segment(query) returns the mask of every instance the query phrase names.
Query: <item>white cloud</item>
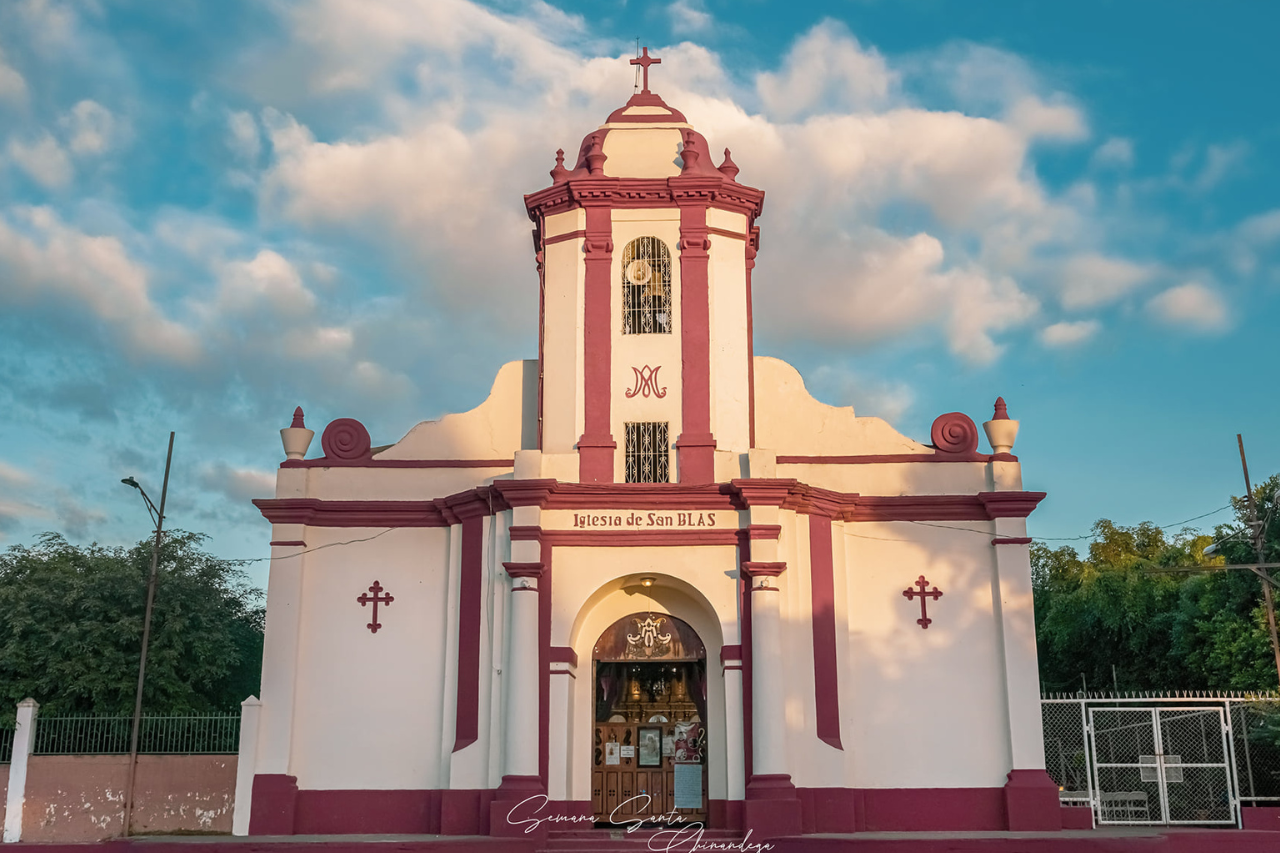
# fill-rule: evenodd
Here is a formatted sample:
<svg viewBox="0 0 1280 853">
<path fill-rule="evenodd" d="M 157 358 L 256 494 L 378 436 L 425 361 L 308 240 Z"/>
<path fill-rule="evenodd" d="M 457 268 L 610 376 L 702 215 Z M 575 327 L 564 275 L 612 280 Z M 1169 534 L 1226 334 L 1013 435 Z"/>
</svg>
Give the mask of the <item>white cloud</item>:
<svg viewBox="0 0 1280 853">
<path fill-rule="evenodd" d="M 66 152 L 52 135 L 46 132 L 33 142 L 26 142 L 16 139 L 11 139 L 7 148 L 9 157 L 36 182 L 49 189 L 56 189 L 66 186 L 71 180 L 73 173 L 72 165 Z"/>
<path fill-rule="evenodd" d="M 108 109 L 91 100 L 81 100 L 59 122 L 69 135 L 67 145 L 72 153 L 81 156 L 102 154 L 111 146 L 121 131 L 118 121 Z"/>
<path fill-rule="evenodd" d="M 1189 282 L 1168 289 L 1148 301 L 1147 309 L 1156 319 L 1170 325 L 1182 326 L 1199 332 L 1213 332 L 1225 330 L 1229 322 L 1226 303 L 1218 292 L 1198 282 Z"/>
<path fill-rule="evenodd" d="M 1063 103 L 1048 103 L 1035 96 L 1024 96 L 1014 103 L 1006 113 L 1006 121 L 1026 136 L 1068 142 L 1080 141 L 1088 136 L 1088 130 L 1084 117 L 1076 107 Z"/>
<path fill-rule="evenodd" d="M 231 112 L 227 118 L 228 130 L 227 143 L 232 152 L 240 159 L 253 165 L 258 159 L 262 150 L 261 137 L 257 123 L 252 114 L 245 111 Z"/>
<path fill-rule="evenodd" d="M 851 405 L 859 416 L 879 417 L 892 423 L 900 421 L 915 402 L 915 392 L 905 383 L 870 378 L 844 366 L 824 364 L 809 372 L 806 377 L 806 385 L 817 398 L 832 405 Z"/>
<path fill-rule="evenodd" d="M 1250 245 L 1261 246 L 1280 241 L 1280 207 L 1251 217 L 1243 221 L 1236 229 L 1236 234 Z"/>
<path fill-rule="evenodd" d="M 1247 143 L 1238 142 L 1230 144 L 1211 144 L 1206 150 L 1204 163 L 1200 172 L 1191 182 L 1191 186 L 1195 191 L 1204 192 L 1215 187 L 1230 175 L 1238 171 L 1250 152 L 1250 148 Z"/>
<path fill-rule="evenodd" d="M 246 503 L 254 498 L 270 497 L 275 494 L 276 478 L 271 472 L 249 468 L 234 468 L 222 462 L 202 471 L 199 476 L 200 482 L 205 488 L 218 493 L 236 503 Z"/>
<path fill-rule="evenodd" d="M 1098 168 L 1126 168 L 1132 166 L 1134 161 L 1134 149 L 1133 142 L 1129 139 L 1121 137 L 1111 137 L 1094 151 L 1091 161 Z"/>
<path fill-rule="evenodd" d="M 1064 348 L 1076 346 L 1089 340 L 1098 332 L 1101 326 L 1098 320 L 1083 320 L 1081 321 L 1064 321 L 1047 326 L 1040 331 L 1039 336 L 1043 345 L 1053 348 Z"/>
<path fill-rule="evenodd" d="M 699 0 L 676 0 L 667 7 L 667 13 L 671 23 L 672 31 L 679 35 L 690 35 L 708 32 L 714 25 L 714 19 Z"/>
<path fill-rule="evenodd" d="M 874 49 L 865 50 L 841 23 L 828 19 L 815 26 L 797 40 L 784 60 L 782 69 L 779 73 L 763 72 L 758 75 L 755 86 L 768 115 L 784 120 L 811 113 L 841 112 L 884 104 L 898 77 L 890 71 L 884 58 Z"/>
<path fill-rule="evenodd" d="M 24 77 L 14 68 L 5 61 L 3 50 L 0 50 L 0 101 L 23 102 L 27 95 L 27 86 Z"/>
<path fill-rule="evenodd" d="M 130 257 L 119 238 L 90 235 L 65 224 L 48 208 L 19 207 L 0 217 L 0 303 L 12 304 L 50 299 L 61 303 L 69 312 L 85 312 L 121 337 L 130 351 L 188 363 L 198 356 L 198 343 L 188 329 L 166 317 L 150 298 L 147 268 Z"/>
<path fill-rule="evenodd" d="M 1121 299 L 1131 291 L 1150 280 L 1157 271 L 1153 266 L 1140 264 L 1122 259 L 1089 253 L 1071 258 L 1064 264 L 1062 276 L 1061 302 L 1064 308 L 1075 310 L 1097 307 Z"/>
<path fill-rule="evenodd" d="M 0 460 L 0 483 L 12 488 L 24 488 L 35 484 L 35 478 L 28 472 L 16 466 Z"/>
<path fill-rule="evenodd" d="M 250 261 L 239 261 L 226 264 L 222 271 L 218 294 L 218 307 L 223 311 L 242 314 L 259 310 L 264 306 L 270 307 L 275 315 L 296 315 L 309 314 L 315 307 L 315 297 L 305 286 L 296 268 L 280 254 L 264 248 Z"/>
<path fill-rule="evenodd" d="M 1102 254 L 1092 217 L 1092 186 L 1080 184 L 1055 196 L 1040 184 L 1028 148 L 1037 138 L 1076 142 L 1089 133 L 1084 113 L 1064 94 L 1046 90 L 1024 60 L 1007 53 L 968 46 L 940 62 L 962 102 L 988 108 L 986 116 L 910 106 L 900 95 L 902 72 L 835 22 L 825 21 L 798 37 L 780 66 L 756 77 L 754 93 L 737 88 L 713 52 L 689 43 L 653 49 L 665 62 L 653 71 L 652 87 L 687 115 L 717 150 L 731 146 L 743 181 L 769 192 L 757 282 L 787 282 L 787 288 L 761 288 L 762 335 L 877 340 L 937 328 L 951 350 L 978 364 L 998 357 L 1000 334 L 1030 321 L 1038 311 L 1037 289 L 1058 279 L 1046 257 L 1078 257 L 1064 286 L 1064 304 L 1082 308 L 1111 301 L 1152 274 L 1146 267 Z M 358 90 L 363 103 L 381 103 L 385 119 L 351 135 L 323 138 L 293 115 L 267 108 L 260 118 L 271 146 L 258 191 L 263 214 L 301 227 L 316 238 L 354 237 L 431 270 L 422 291 L 506 324 L 524 323 L 532 306 L 532 262 L 517 194 L 543 186 L 555 147 L 569 150 L 630 92 L 633 70 L 624 60 L 568 47 L 542 23 L 451 0 L 424 7 L 416 0 L 315 0 L 290 8 L 290 23 L 310 93 L 294 94 L 299 103 L 332 104 Z M 873 226 L 887 206 L 919 214 L 911 228 L 892 235 Z M 503 57 L 501 65 L 474 66 L 476 52 Z M 408 89 L 396 80 L 411 69 L 415 86 Z M 318 324 L 299 339 L 318 340 Z"/>
<path fill-rule="evenodd" d="M 6 533 L 16 529 L 22 524 L 32 519 L 47 518 L 51 515 L 49 511 L 43 508 L 29 503 L 0 498 L 0 539 L 6 538 Z"/>
</svg>

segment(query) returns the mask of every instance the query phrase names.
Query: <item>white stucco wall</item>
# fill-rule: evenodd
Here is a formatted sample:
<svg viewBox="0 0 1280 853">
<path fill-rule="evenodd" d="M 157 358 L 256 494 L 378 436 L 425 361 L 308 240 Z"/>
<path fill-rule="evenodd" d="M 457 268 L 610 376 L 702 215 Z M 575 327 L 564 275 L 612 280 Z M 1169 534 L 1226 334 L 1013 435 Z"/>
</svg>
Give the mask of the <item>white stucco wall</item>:
<svg viewBox="0 0 1280 853">
<path fill-rule="evenodd" d="M 446 619 L 446 576 L 442 570 L 448 554 L 450 532 L 446 529 L 403 529 L 386 531 L 366 528 L 312 529 L 308 533 L 308 547 L 318 549 L 307 555 L 302 582 L 301 653 L 296 673 L 296 709 L 289 769 L 301 787 L 316 789 L 394 789 L 431 787 L 437 782 L 441 744 L 435 737 L 406 736 L 413 732 L 434 732 L 442 725 L 443 656 L 421 653 L 442 646 Z M 394 602 L 379 607 L 377 634 L 366 628 L 373 610 L 355 603 L 376 579 Z M 379 535 L 374 541 L 325 548 L 321 546 Z"/>
</svg>

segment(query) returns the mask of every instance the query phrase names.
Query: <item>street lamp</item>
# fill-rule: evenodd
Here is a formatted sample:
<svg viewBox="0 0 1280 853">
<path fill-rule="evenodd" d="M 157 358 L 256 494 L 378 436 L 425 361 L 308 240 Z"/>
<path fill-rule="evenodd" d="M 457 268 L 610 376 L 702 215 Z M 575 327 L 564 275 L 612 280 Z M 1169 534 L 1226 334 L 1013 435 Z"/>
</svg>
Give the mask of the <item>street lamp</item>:
<svg viewBox="0 0 1280 853">
<path fill-rule="evenodd" d="M 123 836 L 129 836 L 135 782 L 141 712 L 153 608 L 156 587 L 161 539 L 174 439 L 174 432 L 170 432 L 160 506 L 156 508 L 139 483 L 132 477 L 122 479 L 122 483 L 135 489 L 140 493 L 156 526 L 147 592 L 140 661 L 131 730 L 129 771 L 124 813 Z"/>
</svg>

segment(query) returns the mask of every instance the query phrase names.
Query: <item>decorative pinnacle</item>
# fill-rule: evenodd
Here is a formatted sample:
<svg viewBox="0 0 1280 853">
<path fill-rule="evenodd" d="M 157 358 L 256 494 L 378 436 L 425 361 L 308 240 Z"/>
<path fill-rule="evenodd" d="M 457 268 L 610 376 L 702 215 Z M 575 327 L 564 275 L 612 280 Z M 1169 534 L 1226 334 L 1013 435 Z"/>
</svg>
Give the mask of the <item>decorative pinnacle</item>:
<svg viewBox="0 0 1280 853">
<path fill-rule="evenodd" d="M 295 410 L 290 428 L 305 428 L 303 409 L 299 405 Z"/>
<path fill-rule="evenodd" d="M 561 183 L 570 173 L 564 167 L 564 152 L 562 148 L 556 150 L 556 164 L 550 172 L 553 183 Z"/>
<path fill-rule="evenodd" d="M 1007 410 L 1007 406 L 1003 397 L 998 397 L 995 403 L 993 420 L 1009 420 L 1010 418 Z"/>
<path fill-rule="evenodd" d="M 730 151 L 727 147 L 724 151 L 724 159 L 722 163 L 718 168 L 719 171 L 731 180 L 735 180 L 740 170 L 736 163 L 731 159 Z"/>
</svg>

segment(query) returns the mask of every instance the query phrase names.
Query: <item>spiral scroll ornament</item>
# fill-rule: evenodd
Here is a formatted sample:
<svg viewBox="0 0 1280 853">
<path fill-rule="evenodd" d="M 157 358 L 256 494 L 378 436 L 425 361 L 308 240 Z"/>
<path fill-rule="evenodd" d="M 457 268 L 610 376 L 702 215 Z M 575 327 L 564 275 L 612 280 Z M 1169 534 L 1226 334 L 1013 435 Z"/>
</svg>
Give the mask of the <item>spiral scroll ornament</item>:
<svg viewBox="0 0 1280 853">
<path fill-rule="evenodd" d="M 322 448 L 326 457 L 336 459 L 350 461 L 369 457 L 371 448 L 371 440 L 368 431 L 360 421 L 350 418 L 341 418 L 333 421 L 326 427 L 322 435 Z"/>
<path fill-rule="evenodd" d="M 940 415 L 933 423 L 931 431 L 932 444 L 940 451 L 954 453 L 971 453 L 977 450 L 979 442 L 977 427 L 972 419 L 959 411 Z"/>
</svg>

